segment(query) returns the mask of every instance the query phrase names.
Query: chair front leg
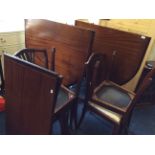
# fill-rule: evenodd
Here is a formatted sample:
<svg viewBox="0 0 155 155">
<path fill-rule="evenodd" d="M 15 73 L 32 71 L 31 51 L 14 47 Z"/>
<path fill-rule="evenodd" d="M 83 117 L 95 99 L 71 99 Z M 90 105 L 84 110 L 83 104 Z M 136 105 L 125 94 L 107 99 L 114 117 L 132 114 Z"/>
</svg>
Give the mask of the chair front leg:
<svg viewBox="0 0 155 155">
<path fill-rule="evenodd" d="M 70 119 L 69 117 L 71 129 L 74 129 L 75 128 L 76 130 L 77 126 L 78 123 L 77 122 L 77 117 L 78 111 L 77 113 L 78 109 L 78 99 L 77 97 L 72 105 L 70 113 Z"/>
<path fill-rule="evenodd" d="M 77 125 L 77 130 L 79 128 L 81 124 L 84 119 L 85 115 L 87 111 L 88 106 L 85 104 L 84 105 L 84 106 L 82 110 L 82 113 L 80 117 Z"/>
<path fill-rule="evenodd" d="M 59 121 L 60 119 L 61 133 L 63 135 L 68 135 L 69 133 L 69 127 L 68 123 L 69 113 L 67 112 L 63 112 L 65 113 L 61 114 L 60 118 Z"/>
<path fill-rule="evenodd" d="M 122 127 L 123 129 L 122 123 L 118 124 L 117 125 L 115 124 L 113 128 L 112 134 L 114 135 L 118 135 L 122 134 Z"/>
</svg>

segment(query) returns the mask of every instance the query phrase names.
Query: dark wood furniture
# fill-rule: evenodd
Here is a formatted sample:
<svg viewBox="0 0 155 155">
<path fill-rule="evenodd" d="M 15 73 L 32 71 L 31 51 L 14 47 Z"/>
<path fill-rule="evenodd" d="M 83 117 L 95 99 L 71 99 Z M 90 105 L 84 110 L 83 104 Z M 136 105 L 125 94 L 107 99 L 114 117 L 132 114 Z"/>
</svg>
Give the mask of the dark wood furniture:
<svg viewBox="0 0 155 155">
<path fill-rule="evenodd" d="M 6 124 L 7 134 L 50 134 L 52 129 L 52 125 L 55 119 L 60 120 L 62 128 L 62 133 L 67 133 L 68 121 L 68 111 L 74 103 L 75 99 L 75 95 L 69 90 L 65 87 L 61 85 L 62 80 L 62 76 L 54 72 L 19 58 L 15 56 L 12 56 L 5 54 L 4 57 L 5 74 L 6 104 Z"/>
<path fill-rule="evenodd" d="M 144 79 L 148 72 L 150 72 L 155 66 L 155 61 L 146 61 L 146 63 L 144 67 L 143 71 L 140 78 L 136 88 L 136 92 L 137 91 L 140 85 Z"/>
<path fill-rule="evenodd" d="M 148 46 L 150 41 L 150 37 L 138 35 L 139 34 L 130 33 L 106 27 L 104 27 L 97 25 L 91 24 L 84 22 L 76 20 L 75 23 L 76 26 L 82 28 L 90 30 L 95 31 L 95 36 L 94 41 L 92 47 L 92 51 L 96 53 L 102 53 L 106 54 L 107 60 L 107 78 L 120 85 L 127 83 L 130 80 L 134 77 L 138 70 L 140 66 Z M 115 52 L 115 57 L 114 62 L 112 62 L 112 56 Z M 111 71 L 111 64 L 113 63 L 113 67 Z"/>
<path fill-rule="evenodd" d="M 55 69 L 55 48 L 52 48 L 51 51 L 51 56 L 50 60 L 51 64 L 49 69 L 49 59 L 48 56 L 47 51 L 46 49 L 28 48 L 24 48 L 26 49 L 22 49 L 14 54 L 18 57 L 29 62 L 31 62 L 40 66 L 44 67 L 44 68 L 52 70 L 53 72 Z"/>
<path fill-rule="evenodd" d="M 136 106 L 142 106 L 147 105 L 154 104 L 155 100 L 155 79 L 154 77 L 152 84 L 144 93 L 140 100 L 140 104 Z M 146 61 L 146 63 L 140 78 L 136 88 L 136 90 L 137 92 L 146 75 L 154 68 L 155 68 L 155 61 Z"/>
<path fill-rule="evenodd" d="M 139 98 L 150 85 L 152 81 L 152 78 L 155 77 L 155 68 L 150 72 L 147 75 L 139 89 L 136 94 L 110 81 L 105 80 L 99 84 L 98 83 L 98 75 L 100 72 L 100 66 L 103 66 L 105 62 L 106 58 L 104 54 L 98 53 L 93 53 L 86 64 L 86 78 L 87 86 L 85 104 L 81 118 L 79 124 L 79 126 L 84 117 L 86 112 L 88 109 L 92 111 L 111 122 L 114 126 L 113 130 L 113 134 L 126 134 L 131 117 L 132 112 Z"/>
<path fill-rule="evenodd" d="M 59 23 L 47 20 L 37 19 L 28 19 L 26 20 L 25 21 L 25 36 L 26 48 L 46 48 L 48 52 L 48 56 L 50 57 L 50 54 L 49 49 L 53 47 L 57 48 L 56 49 L 55 60 L 55 71 L 64 76 L 63 84 L 68 85 L 75 83 L 81 78 L 83 72 L 84 64 L 91 52 L 91 46 L 93 41 L 94 33 L 93 31 L 87 30 L 82 29 L 77 27 Z"/>
</svg>

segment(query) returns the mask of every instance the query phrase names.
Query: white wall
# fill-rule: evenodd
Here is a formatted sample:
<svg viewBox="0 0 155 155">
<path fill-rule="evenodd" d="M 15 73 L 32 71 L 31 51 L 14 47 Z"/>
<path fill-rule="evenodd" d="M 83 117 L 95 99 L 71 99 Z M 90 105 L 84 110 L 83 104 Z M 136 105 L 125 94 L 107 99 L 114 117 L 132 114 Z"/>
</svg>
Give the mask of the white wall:
<svg viewBox="0 0 155 155">
<path fill-rule="evenodd" d="M 19 31 L 24 31 L 24 19 L 0 19 L 0 32 L 4 32 Z"/>
</svg>

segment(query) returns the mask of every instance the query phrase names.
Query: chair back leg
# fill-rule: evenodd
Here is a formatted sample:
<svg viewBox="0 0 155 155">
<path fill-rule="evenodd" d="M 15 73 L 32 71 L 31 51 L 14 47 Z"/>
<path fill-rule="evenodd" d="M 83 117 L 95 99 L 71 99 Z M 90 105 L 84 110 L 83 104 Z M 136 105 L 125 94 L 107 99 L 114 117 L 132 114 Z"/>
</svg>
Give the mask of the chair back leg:
<svg viewBox="0 0 155 155">
<path fill-rule="evenodd" d="M 77 97 L 73 104 L 71 108 L 70 115 L 70 125 L 72 130 L 77 129 L 78 121 L 77 119 L 78 115 L 78 99 Z"/>
<path fill-rule="evenodd" d="M 68 120 L 69 116 L 68 118 L 69 114 L 70 113 L 66 112 L 64 113 L 60 116 L 60 120 L 61 132 L 62 135 L 68 135 L 69 133 Z"/>
<path fill-rule="evenodd" d="M 79 128 L 84 119 L 85 115 L 87 111 L 87 107 L 88 108 L 86 104 L 84 104 L 82 111 L 82 113 L 80 117 L 77 125 L 77 130 Z"/>
<path fill-rule="evenodd" d="M 119 125 L 114 125 L 112 132 L 113 135 L 118 135 L 122 134 L 122 126 L 123 128 L 122 123 Z"/>
</svg>

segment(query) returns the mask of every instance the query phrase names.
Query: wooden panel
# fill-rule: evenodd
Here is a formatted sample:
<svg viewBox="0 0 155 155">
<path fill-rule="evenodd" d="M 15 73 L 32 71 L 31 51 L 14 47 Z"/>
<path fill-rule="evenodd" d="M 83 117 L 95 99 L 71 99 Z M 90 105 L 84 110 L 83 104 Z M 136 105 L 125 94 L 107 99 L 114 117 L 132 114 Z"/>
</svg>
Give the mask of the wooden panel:
<svg viewBox="0 0 155 155">
<path fill-rule="evenodd" d="M 49 134 L 50 132 L 54 107 L 55 105 L 56 97 L 58 90 L 58 86 L 60 86 L 61 77 L 60 77 L 55 73 L 42 68 L 38 66 L 8 55 L 5 55 L 4 58 L 5 67 L 6 101 L 6 113 L 7 117 L 6 118 L 7 134 Z M 51 88 L 53 91 L 53 93 L 50 93 Z"/>
<path fill-rule="evenodd" d="M 119 84 L 124 84 L 131 80 L 137 72 L 140 66 L 150 41 L 150 37 L 143 36 L 132 33 L 130 33 L 113 29 L 96 25 L 83 22 L 79 21 L 76 21 L 75 24 L 76 26 L 95 31 L 95 37 L 93 47 L 93 52 L 98 52 L 105 53 L 107 56 L 107 60 L 108 64 L 107 68 L 108 72 L 110 67 L 109 67 L 112 63 L 112 55 L 113 51 L 116 51 L 115 60 L 114 58 L 112 70 L 110 70 L 110 79 L 115 82 Z"/>
<path fill-rule="evenodd" d="M 51 46 L 56 48 L 55 65 L 56 71 L 60 74 L 64 76 L 64 84 L 67 85 L 76 82 L 81 77 L 81 73 L 83 72 L 84 63 L 86 60 L 89 54 L 90 54 L 91 44 L 93 40 L 94 32 L 92 31 L 86 30 L 72 26 L 67 25 L 54 22 L 46 20 L 32 19 L 34 20 L 27 20 L 25 21 L 26 45 L 27 48 L 47 48 L 48 50 L 48 55 L 50 58 L 50 50 Z"/>
</svg>

